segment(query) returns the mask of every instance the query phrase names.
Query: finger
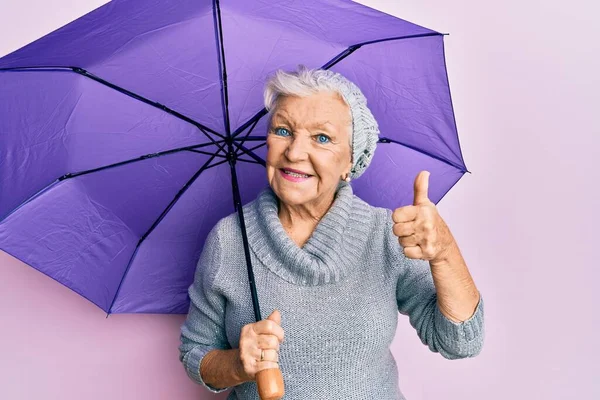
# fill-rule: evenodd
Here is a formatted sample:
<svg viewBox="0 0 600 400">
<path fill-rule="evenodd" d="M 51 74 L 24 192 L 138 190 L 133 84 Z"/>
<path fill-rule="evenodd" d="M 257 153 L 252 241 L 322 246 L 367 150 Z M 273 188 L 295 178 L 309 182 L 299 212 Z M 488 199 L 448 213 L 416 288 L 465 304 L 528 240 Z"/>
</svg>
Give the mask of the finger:
<svg viewBox="0 0 600 400">
<path fill-rule="evenodd" d="M 282 327 L 272 320 L 266 319 L 258 322 L 254 324 L 254 331 L 259 335 L 273 335 L 277 337 L 281 343 L 284 339 L 284 332 Z"/>
<path fill-rule="evenodd" d="M 415 229 L 414 222 L 407 222 L 403 223 L 397 223 L 393 225 L 393 232 L 395 236 L 401 237 L 413 235 L 415 233 Z"/>
<path fill-rule="evenodd" d="M 423 204 L 431 202 L 428 197 L 428 188 L 430 172 L 426 171 L 421 171 L 417 176 L 414 183 L 414 200 L 413 205 L 418 205 Z"/>
<path fill-rule="evenodd" d="M 265 361 L 261 362 L 258 362 L 257 364 L 257 368 L 256 372 L 258 372 L 265 369 L 278 368 L 279 368 L 279 364 L 275 362 L 269 361 Z"/>
<path fill-rule="evenodd" d="M 395 223 L 399 223 L 412 221 L 416 219 L 417 214 L 418 210 L 418 207 L 411 205 L 408 206 L 400 207 L 394 210 L 393 215 L 392 213 L 392 218 Z"/>
<path fill-rule="evenodd" d="M 279 341 L 277 337 L 272 335 L 259 335 L 257 339 L 257 347 L 260 349 L 274 349 L 278 351 L 279 351 Z"/>
<path fill-rule="evenodd" d="M 418 246 L 419 242 L 416 236 L 417 235 L 412 235 L 408 236 L 400 237 L 399 240 L 400 243 L 404 248 Z"/>
<path fill-rule="evenodd" d="M 256 349 L 256 355 L 255 357 L 258 362 L 264 361 L 279 362 L 279 353 L 277 350 L 271 349 Z M 264 355 L 263 353 L 264 358 L 265 359 L 261 360 L 261 352 L 263 352 L 264 350 Z"/>
<path fill-rule="evenodd" d="M 422 250 L 419 246 L 413 246 L 409 247 L 405 247 L 404 249 L 404 253 L 407 258 L 416 259 L 423 259 L 423 255 Z"/>
<path fill-rule="evenodd" d="M 269 320 L 273 321 L 278 325 L 282 324 L 281 323 L 281 315 L 279 311 L 280 310 L 275 309 L 267 318 Z"/>
</svg>

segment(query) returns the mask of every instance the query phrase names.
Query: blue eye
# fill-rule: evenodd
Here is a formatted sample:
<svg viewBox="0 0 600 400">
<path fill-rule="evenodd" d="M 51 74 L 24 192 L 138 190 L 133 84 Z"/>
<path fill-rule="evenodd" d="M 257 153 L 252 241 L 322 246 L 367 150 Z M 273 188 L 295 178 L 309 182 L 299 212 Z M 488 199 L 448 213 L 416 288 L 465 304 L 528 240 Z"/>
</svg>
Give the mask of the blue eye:
<svg viewBox="0 0 600 400">
<path fill-rule="evenodd" d="M 330 139 L 327 135 L 321 134 L 319 134 L 317 138 L 318 142 L 321 143 L 327 143 L 331 140 Z"/>
<path fill-rule="evenodd" d="M 285 128 L 276 128 L 275 130 L 275 134 L 281 136 L 288 136 L 290 135 L 290 131 Z"/>
</svg>

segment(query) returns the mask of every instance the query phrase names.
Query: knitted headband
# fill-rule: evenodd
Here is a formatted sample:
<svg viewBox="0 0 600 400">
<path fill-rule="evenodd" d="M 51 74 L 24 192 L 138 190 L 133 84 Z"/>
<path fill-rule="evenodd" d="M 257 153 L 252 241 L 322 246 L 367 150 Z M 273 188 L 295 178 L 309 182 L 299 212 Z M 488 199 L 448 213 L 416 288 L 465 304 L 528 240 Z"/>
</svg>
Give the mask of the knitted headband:
<svg viewBox="0 0 600 400">
<path fill-rule="evenodd" d="M 374 154 L 378 141 L 379 131 L 378 124 L 370 110 L 367 106 L 367 100 L 359 88 L 353 83 L 340 74 L 327 70 L 325 76 L 329 84 L 333 84 L 341 94 L 350 109 L 352 120 L 352 159 L 353 165 L 349 176 L 353 179 L 360 177 L 369 165 Z"/>
</svg>

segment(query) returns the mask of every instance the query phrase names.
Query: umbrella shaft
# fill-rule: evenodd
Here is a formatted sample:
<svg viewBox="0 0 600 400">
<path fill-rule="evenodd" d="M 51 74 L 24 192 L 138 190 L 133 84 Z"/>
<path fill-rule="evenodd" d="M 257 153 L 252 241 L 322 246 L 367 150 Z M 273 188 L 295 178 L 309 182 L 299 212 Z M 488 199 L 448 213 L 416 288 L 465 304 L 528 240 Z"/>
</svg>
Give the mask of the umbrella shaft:
<svg viewBox="0 0 600 400">
<path fill-rule="evenodd" d="M 229 163 L 231 171 L 231 177 L 234 205 L 239 217 L 243 243 L 247 266 L 250 288 L 256 322 L 262 320 L 260 310 L 254 275 L 251 263 L 251 259 L 245 223 L 243 211 L 236 170 L 236 162 L 235 157 L 229 157 Z M 234 154 L 231 144 L 229 144 L 230 148 L 230 154 Z"/>
</svg>

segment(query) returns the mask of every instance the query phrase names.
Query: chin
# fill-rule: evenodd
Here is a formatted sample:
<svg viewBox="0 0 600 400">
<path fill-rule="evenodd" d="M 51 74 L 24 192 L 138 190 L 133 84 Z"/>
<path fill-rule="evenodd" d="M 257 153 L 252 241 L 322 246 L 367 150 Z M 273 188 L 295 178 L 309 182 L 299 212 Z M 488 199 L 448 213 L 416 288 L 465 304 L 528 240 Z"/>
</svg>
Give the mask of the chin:
<svg viewBox="0 0 600 400">
<path fill-rule="evenodd" d="M 291 205 L 300 205 L 305 204 L 309 202 L 315 198 L 314 187 L 307 187 L 303 188 L 299 187 L 291 187 L 287 185 L 276 185 L 272 185 L 272 189 L 280 200 L 286 204 Z"/>
<path fill-rule="evenodd" d="M 303 205 L 309 203 L 314 200 L 314 196 L 310 196 L 299 194 L 294 194 L 287 192 L 289 193 L 285 193 L 281 196 L 278 195 L 278 198 L 284 203 L 288 205 L 294 206 L 298 206 Z"/>
</svg>

